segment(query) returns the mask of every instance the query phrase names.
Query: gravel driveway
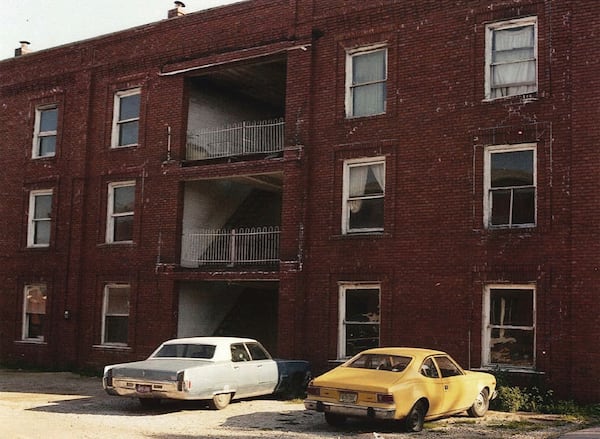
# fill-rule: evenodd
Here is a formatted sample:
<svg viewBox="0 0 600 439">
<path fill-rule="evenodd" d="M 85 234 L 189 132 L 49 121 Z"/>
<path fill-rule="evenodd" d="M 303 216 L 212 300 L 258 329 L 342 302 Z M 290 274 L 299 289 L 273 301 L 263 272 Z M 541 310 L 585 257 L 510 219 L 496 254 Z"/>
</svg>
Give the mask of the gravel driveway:
<svg viewBox="0 0 600 439">
<path fill-rule="evenodd" d="M 557 416 L 491 412 L 482 419 L 475 420 L 465 415 L 428 423 L 422 433 L 405 434 L 397 425 L 358 421 L 350 422 L 343 430 L 327 426 L 321 414 L 305 411 L 301 401 L 282 401 L 266 398 L 233 402 L 224 410 L 212 411 L 200 403 L 180 402 L 163 403 L 159 409 L 143 410 L 137 400 L 109 396 L 102 391 L 101 380 L 96 377 L 83 377 L 69 373 L 35 373 L 0 369 L 0 437 L 25 439 L 84 438 L 144 438 L 148 439 L 235 438 L 319 438 L 394 439 L 411 437 L 420 439 L 437 438 L 556 438 L 561 434 L 580 427 Z"/>
</svg>

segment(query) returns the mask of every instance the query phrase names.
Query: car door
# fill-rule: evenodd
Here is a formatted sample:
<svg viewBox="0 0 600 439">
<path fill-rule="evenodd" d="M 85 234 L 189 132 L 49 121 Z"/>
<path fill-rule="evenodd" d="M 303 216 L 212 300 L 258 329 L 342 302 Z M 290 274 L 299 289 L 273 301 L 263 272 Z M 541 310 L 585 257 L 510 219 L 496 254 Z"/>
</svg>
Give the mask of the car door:
<svg viewBox="0 0 600 439">
<path fill-rule="evenodd" d="M 460 367 L 448 356 L 445 355 L 435 356 L 435 361 L 438 367 L 441 377 L 441 381 L 443 388 L 444 396 L 441 413 L 446 413 L 466 408 L 470 403 L 466 402 L 469 396 L 465 394 L 465 378 L 466 376 Z"/>
<path fill-rule="evenodd" d="M 429 357 L 422 364 L 419 371 L 422 376 L 424 377 L 421 382 L 424 388 L 425 393 L 429 402 L 428 416 L 434 416 L 442 413 L 445 394 L 444 384 L 433 358 Z"/>
<path fill-rule="evenodd" d="M 244 343 L 233 343 L 230 345 L 231 355 L 231 365 L 236 383 L 236 396 L 239 397 L 254 395 L 258 388 L 258 371 L 253 363 Z"/>
<path fill-rule="evenodd" d="M 278 382 L 278 370 L 276 362 L 272 360 L 269 354 L 260 343 L 254 342 L 247 342 L 246 346 L 251 356 L 252 364 L 256 367 L 258 380 L 256 391 L 262 394 L 269 394 L 273 392 Z"/>
</svg>

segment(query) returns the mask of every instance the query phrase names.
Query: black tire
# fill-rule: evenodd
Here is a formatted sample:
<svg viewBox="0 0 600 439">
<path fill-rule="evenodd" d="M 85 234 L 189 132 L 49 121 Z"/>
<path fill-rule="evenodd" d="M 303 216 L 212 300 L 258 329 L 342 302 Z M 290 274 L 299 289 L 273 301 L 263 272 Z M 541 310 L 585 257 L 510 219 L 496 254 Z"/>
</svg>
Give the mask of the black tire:
<svg viewBox="0 0 600 439">
<path fill-rule="evenodd" d="M 420 432 L 423 428 L 426 411 L 426 407 L 424 401 L 417 401 L 413 406 L 404 420 L 405 429 L 409 432 Z"/>
<path fill-rule="evenodd" d="M 227 407 L 229 404 L 231 400 L 231 396 L 233 396 L 229 393 L 224 393 L 220 394 L 217 394 L 213 396 L 212 400 L 209 401 L 209 407 L 214 410 L 221 410 Z"/>
<path fill-rule="evenodd" d="M 472 417 L 483 417 L 488 410 L 489 406 L 489 397 L 487 389 L 483 389 L 478 395 L 472 406 L 467 410 L 468 414 Z"/>
<path fill-rule="evenodd" d="M 346 417 L 342 415 L 331 413 L 324 413 L 325 419 L 327 423 L 331 426 L 336 427 L 340 427 L 344 425 L 346 421 Z"/>
<path fill-rule="evenodd" d="M 140 405 L 145 409 L 151 409 L 159 407 L 161 403 L 161 399 L 153 398 L 139 398 Z"/>
</svg>

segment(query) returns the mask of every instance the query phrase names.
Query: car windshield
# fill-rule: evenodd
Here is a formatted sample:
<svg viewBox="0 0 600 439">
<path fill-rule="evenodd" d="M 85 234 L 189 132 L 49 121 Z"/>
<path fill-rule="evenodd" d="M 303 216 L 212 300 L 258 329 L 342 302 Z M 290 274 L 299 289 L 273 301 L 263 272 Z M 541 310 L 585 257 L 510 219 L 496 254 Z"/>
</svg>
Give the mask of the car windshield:
<svg viewBox="0 0 600 439">
<path fill-rule="evenodd" d="M 406 356 L 383 354 L 362 354 L 346 365 L 346 367 L 357 368 L 381 370 L 396 372 L 402 372 L 408 365 L 412 358 Z"/>
<path fill-rule="evenodd" d="M 162 358 L 166 357 L 173 358 L 189 358 L 212 359 L 214 355 L 216 346 L 215 345 L 199 344 L 165 344 L 152 356 L 155 358 Z"/>
</svg>

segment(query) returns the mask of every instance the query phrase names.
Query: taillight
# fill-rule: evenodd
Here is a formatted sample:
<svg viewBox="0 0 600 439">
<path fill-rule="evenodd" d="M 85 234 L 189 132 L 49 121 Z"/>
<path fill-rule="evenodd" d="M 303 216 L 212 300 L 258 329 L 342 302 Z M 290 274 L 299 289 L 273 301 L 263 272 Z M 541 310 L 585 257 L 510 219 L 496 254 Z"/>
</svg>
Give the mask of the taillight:
<svg viewBox="0 0 600 439">
<path fill-rule="evenodd" d="M 393 395 L 391 394 L 384 394 L 378 393 L 377 396 L 377 402 L 379 403 L 392 404 L 394 401 Z"/>
<path fill-rule="evenodd" d="M 178 372 L 176 377 L 177 385 L 177 390 L 179 391 L 183 391 L 184 389 L 184 371 L 179 371 L 181 372 Z"/>
<path fill-rule="evenodd" d="M 307 394 L 310 395 L 316 396 L 320 396 L 320 387 L 309 385 L 307 388 Z"/>
</svg>

